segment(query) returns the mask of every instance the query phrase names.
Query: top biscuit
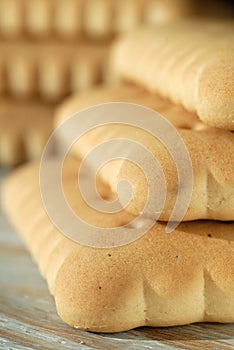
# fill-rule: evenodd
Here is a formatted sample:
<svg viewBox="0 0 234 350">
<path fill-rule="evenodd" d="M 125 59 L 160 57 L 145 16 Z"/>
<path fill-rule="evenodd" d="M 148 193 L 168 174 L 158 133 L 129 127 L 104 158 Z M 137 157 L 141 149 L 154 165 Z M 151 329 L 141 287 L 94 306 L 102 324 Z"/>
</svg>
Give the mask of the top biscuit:
<svg viewBox="0 0 234 350">
<path fill-rule="evenodd" d="M 196 112 L 202 121 L 212 126 L 230 130 L 234 130 L 234 102 L 233 98 L 234 88 L 234 23 L 218 21 L 186 21 L 165 25 L 158 28 L 146 28 L 127 34 L 118 40 L 112 51 L 112 65 L 121 78 L 132 81 L 143 86 L 152 92 L 156 92 L 183 106 L 190 111 Z"/>
</svg>

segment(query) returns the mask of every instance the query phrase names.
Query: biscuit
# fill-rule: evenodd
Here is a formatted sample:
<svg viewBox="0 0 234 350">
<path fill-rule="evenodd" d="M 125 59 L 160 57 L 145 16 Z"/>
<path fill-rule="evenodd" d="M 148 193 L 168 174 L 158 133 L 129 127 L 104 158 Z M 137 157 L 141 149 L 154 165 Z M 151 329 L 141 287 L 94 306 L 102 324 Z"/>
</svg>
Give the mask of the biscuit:
<svg viewBox="0 0 234 350">
<path fill-rule="evenodd" d="M 234 224 L 204 221 L 188 223 L 183 223 L 171 234 L 165 234 L 165 224 L 157 222 L 143 237 L 132 243 L 121 247 L 99 249 L 81 245 L 64 236 L 51 222 L 43 206 L 38 180 L 39 164 L 33 163 L 18 169 L 8 177 L 3 185 L 3 204 L 6 212 L 27 246 L 49 286 L 50 291 L 54 297 L 58 313 L 65 322 L 76 328 L 97 332 L 118 332 L 141 326 L 172 326 L 198 322 L 234 322 L 234 245 L 233 236 Z M 113 217 L 106 214 L 93 215 L 70 184 L 77 185 L 76 171 L 78 162 L 70 160 L 65 162 L 63 182 L 71 201 L 74 210 L 82 212 L 84 217 L 100 226 L 111 227 L 125 224 L 127 218 L 123 215 Z"/>
<path fill-rule="evenodd" d="M 54 108 L 54 106 L 44 104 L 40 101 L 21 102 L 13 101 L 8 98 L 0 98 L 0 165 L 9 166 L 14 166 L 26 160 L 32 160 L 39 159 L 45 146 L 49 136 L 52 131 L 52 119 Z"/>
<path fill-rule="evenodd" d="M 120 101 L 140 104 L 155 110 L 160 113 L 176 127 L 189 152 L 193 168 L 193 192 L 189 207 L 183 221 L 202 219 L 227 220 L 234 220 L 234 181 L 233 177 L 234 169 L 233 155 L 234 151 L 234 136 L 232 132 L 209 127 L 199 121 L 195 114 L 188 112 L 181 107 L 173 105 L 168 101 L 134 86 L 123 85 L 115 88 L 101 87 L 71 97 L 58 108 L 55 114 L 56 118 L 55 124 L 59 125 L 73 114 L 83 109 L 100 103 Z M 144 145 L 160 162 L 167 182 L 167 200 L 159 220 L 168 221 L 177 198 L 178 190 L 177 168 L 167 149 L 156 138 L 145 131 L 124 125 L 108 125 L 99 127 L 85 134 L 75 144 L 73 150 L 80 158 L 84 159 L 91 149 L 100 143 L 115 138 L 126 138 Z M 118 182 L 123 179 L 128 179 L 134 188 L 134 196 L 125 210 L 137 215 L 142 212 L 147 201 L 148 191 L 148 183 L 141 170 L 130 162 L 134 157 L 134 148 L 129 151 L 128 157 L 130 161 L 118 160 L 109 163 L 100 170 L 100 175 L 115 194 Z M 181 186 L 187 188 L 188 178 L 184 176 Z M 151 216 L 155 214 L 155 208 L 151 207 L 146 213 Z M 119 200 L 126 204 L 125 193 Z M 61 131 L 60 138 L 65 137 Z M 151 168 L 149 163 L 144 166 Z M 81 127 L 85 126 L 84 119 Z"/>
<path fill-rule="evenodd" d="M 17 98 L 28 98 L 34 96 L 39 96 L 44 99 L 50 101 L 57 101 L 72 92 L 84 89 L 100 82 L 102 78 L 105 63 L 108 59 L 108 53 L 109 49 L 107 44 L 80 44 L 76 46 L 64 43 L 51 43 L 47 41 L 46 43 L 14 42 L 6 42 L 2 41 L 0 44 L 1 57 L 0 62 L 0 91 Z"/>
<path fill-rule="evenodd" d="M 176 103 L 181 104 L 190 111 L 197 113 L 201 120 L 209 125 L 234 131 L 234 104 L 233 100 L 234 88 L 234 39 L 233 35 L 234 25 L 232 21 L 193 21 L 185 20 L 172 24 L 168 24 L 156 29 L 143 29 L 127 34 L 118 40 L 113 49 L 111 59 L 114 69 L 122 78 L 143 86 L 151 92 L 156 92 Z"/>
<path fill-rule="evenodd" d="M 39 39 L 53 37 L 66 39 L 79 40 L 83 38 L 104 39 L 111 37 L 117 33 L 132 29 L 144 23 L 157 24 L 172 20 L 190 14 L 194 12 L 193 0 L 122 0 L 53 0 L 0 0 L 0 36 L 7 38 L 12 38 L 26 36 Z"/>
</svg>

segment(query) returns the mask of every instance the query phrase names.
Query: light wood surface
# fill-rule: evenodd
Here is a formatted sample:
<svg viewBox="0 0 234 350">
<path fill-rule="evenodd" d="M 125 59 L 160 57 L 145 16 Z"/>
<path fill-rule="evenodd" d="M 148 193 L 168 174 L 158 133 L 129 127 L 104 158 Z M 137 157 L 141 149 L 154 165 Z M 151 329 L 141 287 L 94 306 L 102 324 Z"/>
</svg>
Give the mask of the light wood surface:
<svg viewBox="0 0 234 350">
<path fill-rule="evenodd" d="M 64 323 L 57 315 L 53 299 L 49 294 L 46 283 L 40 275 L 37 268 L 31 259 L 28 253 L 1 211 L 0 216 L 0 350 L 45 349 L 54 349 L 62 350 L 66 349 L 91 350 L 97 349 L 104 350 L 108 349 L 112 350 L 159 349 L 186 349 L 190 350 L 199 349 L 222 349 L 229 350 L 234 349 L 234 324 L 196 324 L 182 327 L 162 328 L 141 328 L 127 332 L 114 334 L 97 334 L 73 329 Z M 5 177 L 2 172 L 1 178 Z"/>
</svg>

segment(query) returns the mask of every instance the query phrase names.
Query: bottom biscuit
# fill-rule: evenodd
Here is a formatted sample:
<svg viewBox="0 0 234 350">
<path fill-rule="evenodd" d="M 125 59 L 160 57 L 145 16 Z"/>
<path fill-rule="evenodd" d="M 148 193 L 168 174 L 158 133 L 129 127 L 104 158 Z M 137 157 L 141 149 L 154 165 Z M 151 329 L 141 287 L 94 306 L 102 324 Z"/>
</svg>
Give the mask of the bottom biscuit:
<svg viewBox="0 0 234 350">
<path fill-rule="evenodd" d="M 42 274 L 47 280 L 50 291 L 54 296 L 58 313 L 64 321 L 73 327 L 98 332 L 113 332 L 122 331 L 141 326 L 168 326 L 181 325 L 196 322 L 234 322 L 234 223 L 225 223 L 202 221 L 183 223 L 171 234 L 165 234 L 165 224 L 157 222 L 144 236 L 130 244 L 114 248 L 93 248 L 76 243 L 63 235 L 51 222 L 42 203 L 39 185 L 39 163 L 33 163 L 18 169 L 3 184 L 3 202 L 6 212 L 26 243 Z M 77 160 L 66 160 L 62 177 L 65 192 L 73 210 L 86 220 L 97 226 L 114 227 L 128 223 L 132 218 L 127 213 L 113 214 L 98 213 L 85 204 L 80 194 L 74 189 L 77 183 L 76 169 L 79 165 Z M 131 225 L 125 228 L 127 234 Z"/>
</svg>

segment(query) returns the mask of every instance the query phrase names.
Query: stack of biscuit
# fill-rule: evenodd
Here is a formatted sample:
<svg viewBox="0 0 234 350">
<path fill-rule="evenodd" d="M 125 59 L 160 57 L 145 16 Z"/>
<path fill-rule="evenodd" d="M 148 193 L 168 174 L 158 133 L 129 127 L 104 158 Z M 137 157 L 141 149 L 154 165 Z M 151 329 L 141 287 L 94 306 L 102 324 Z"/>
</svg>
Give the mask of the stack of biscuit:
<svg viewBox="0 0 234 350">
<path fill-rule="evenodd" d="M 161 23 L 193 13 L 193 0 L 160 1 L 152 0 L 127 0 L 121 1 L 107 0 L 0 0 L 0 92 L 1 96 L 0 107 L 0 130 L 4 137 L 0 136 L 0 165 L 15 165 L 27 159 L 34 159 L 40 155 L 46 140 L 45 136 L 51 132 L 51 112 L 57 103 L 70 93 L 82 90 L 105 81 L 109 83 L 115 80 L 108 68 L 107 60 L 110 43 L 116 34 L 127 31 L 138 26 L 143 23 Z M 29 129 L 41 136 L 36 148 L 32 151 L 28 137 L 21 131 Z M 44 112 L 44 118 L 49 120 L 44 123 L 42 119 L 38 126 L 38 115 L 42 108 Z M 12 132 L 8 138 L 10 124 Z M 11 119 L 6 125 L 5 119 Z M 15 151 L 15 147 L 19 147 L 20 151 Z M 15 140 L 13 134 L 18 134 Z M 21 124 L 20 131 L 17 124 Z M 18 103 L 15 99 L 23 101 Z M 6 105 L 8 111 L 5 115 Z M 41 143 L 42 149 L 38 148 Z"/>
<path fill-rule="evenodd" d="M 176 201 L 178 189 L 177 169 L 164 146 L 155 138 L 142 130 L 135 130 L 125 125 L 104 125 L 83 135 L 72 147 L 73 157 L 66 158 L 61 178 L 65 194 L 72 209 L 81 219 L 97 227 L 124 227 L 126 234 L 135 227 L 130 224 L 142 211 L 149 189 L 141 171 L 125 160 L 113 162 L 102 168 L 98 174 L 101 196 L 112 201 L 118 181 L 128 179 L 133 184 L 134 194 L 130 203 L 118 213 L 110 214 L 96 211 L 85 202 L 77 187 L 77 170 L 91 149 L 99 144 L 115 138 L 127 138 L 144 145 L 162 165 L 167 185 L 167 198 L 159 219 L 144 236 L 127 245 L 117 247 L 97 248 L 82 245 L 63 235 L 48 216 L 41 198 L 39 183 L 39 163 L 29 164 L 10 175 L 3 186 L 3 203 L 7 213 L 22 237 L 48 283 L 50 291 L 54 297 L 58 313 L 72 327 L 98 332 L 118 332 L 141 326 L 172 326 L 200 322 L 234 322 L 234 152 L 234 103 L 233 96 L 234 60 L 233 23 L 198 21 L 183 21 L 176 24 L 163 26 L 159 29 L 141 29 L 125 35 L 116 42 L 111 53 L 112 66 L 124 82 L 121 86 L 95 88 L 71 97 L 56 110 L 55 126 L 60 125 L 75 113 L 93 105 L 109 102 L 129 102 L 139 104 L 157 111 L 176 128 L 188 151 L 193 167 L 193 189 L 190 204 L 182 221 L 172 233 L 166 234 L 165 229 Z M 147 220 L 155 215 L 152 206 L 142 221 Z M 188 179 L 184 177 L 181 190 L 186 189 Z M 62 221 L 66 214 L 57 212 Z M 48 172 L 52 165 L 48 159 Z"/>
</svg>

